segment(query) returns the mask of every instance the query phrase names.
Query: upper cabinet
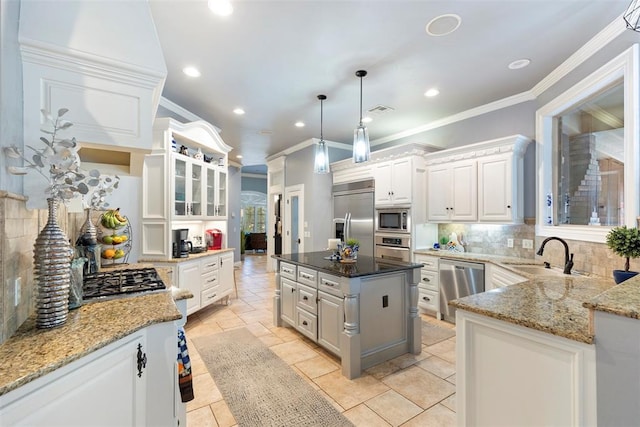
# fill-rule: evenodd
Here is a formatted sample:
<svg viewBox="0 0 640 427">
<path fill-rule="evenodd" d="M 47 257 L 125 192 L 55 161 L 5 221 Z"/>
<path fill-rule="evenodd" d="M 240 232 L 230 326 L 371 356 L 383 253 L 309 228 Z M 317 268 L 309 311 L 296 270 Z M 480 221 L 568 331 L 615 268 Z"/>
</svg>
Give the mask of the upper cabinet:
<svg viewBox="0 0 640 427">
<path fill-rule="evenodd" d="M 404 158 L 378 164 L 374 166 L 375 189 L 375 205 L 385 205 L 410 204 L 412 201 L 412 175 L 413 171 L 411 158 Z"/>
<path fill-rule="evenodd" d="M 523 158 L 527 145 L 531 140 L 521 135 L 514 136 L 488 141 L 426 155 L 427 175 L 427 219 L 431 222 L 480 222 L 521 223 L 523 219 Z"/>
<path fill-rule="evenodd" d="M 179 221 L 227 221 L 228 191 L 227 153 L 232 149 L 224 143 L 213 126 L 203 121 L 184 124 L 168 118 L 156 119 L 154 127 L 153 153 L 144 157 L 142 192 L 142 257 L 152 259 L 165 260 L 171 258 L 171 229 L 180 227 Z"/>
</svg>

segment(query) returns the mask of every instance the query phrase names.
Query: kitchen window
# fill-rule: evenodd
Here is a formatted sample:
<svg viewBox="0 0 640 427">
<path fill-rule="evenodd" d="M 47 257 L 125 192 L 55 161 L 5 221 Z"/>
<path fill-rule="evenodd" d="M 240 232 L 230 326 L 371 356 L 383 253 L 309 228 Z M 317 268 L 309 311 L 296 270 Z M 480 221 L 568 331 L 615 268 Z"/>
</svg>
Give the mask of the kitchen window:
<svg viewBox="0 0 640 427">
<path fill-rule="evenodd" d="M 538 191 L 536 234 L 542 236 L 553 235 L 575 240 L 603 242 L 611 227 L 621 225 L 635 226 L 639 211 L 639 126 L 638 45 L 635 45 L 538 110 L 536 117 L 536 128 Z"/>
<path fill-rule="evenodd" d="M 241 194 L 241 205 L 242 209 L 241 214 L 241 218 L 242 230 L 247 233 L 262 233 L 266 232 L 266 195 L 263 193 L 248 191 L 243 191 Z"/>
</svg>

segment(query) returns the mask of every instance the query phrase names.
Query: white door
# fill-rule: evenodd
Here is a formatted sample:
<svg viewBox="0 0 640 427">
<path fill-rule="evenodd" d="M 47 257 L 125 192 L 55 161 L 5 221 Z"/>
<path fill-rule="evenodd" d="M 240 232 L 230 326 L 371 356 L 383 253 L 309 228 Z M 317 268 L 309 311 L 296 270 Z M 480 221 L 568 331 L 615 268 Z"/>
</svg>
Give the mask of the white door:
<svg viewBox="0 0 640 427">
<path fill-rule="evenodd" d="M 283 239 L 284 241 L 284 249 L 283 253 L 287 254 L 300 253 L 304 252 L 304 187 L 302 184 L 285 188 L 285 212 L 284 223 L 285 227 Z"/>
</svg>

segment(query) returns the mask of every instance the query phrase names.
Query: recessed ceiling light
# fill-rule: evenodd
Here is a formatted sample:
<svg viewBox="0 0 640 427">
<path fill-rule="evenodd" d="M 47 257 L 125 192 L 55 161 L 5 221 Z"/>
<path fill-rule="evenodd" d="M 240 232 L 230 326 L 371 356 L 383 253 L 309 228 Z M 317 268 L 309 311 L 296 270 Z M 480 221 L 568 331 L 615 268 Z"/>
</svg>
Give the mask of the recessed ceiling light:
<svg viewBox="0 0 640 427">
<path fill-rule="evenodd" d="M 239 115 L 244 115 L 245 113 L 245 111 L 241 108 L 236 108 L 232 111 L 236 114 Z"/>
<path fill-rule="evenodd" d="M 455 14 L 444 14 L 434 18 L 427 24 L 425 29 L 427 33 L 432 36 L 442 36 L 450 34 L 457 30 L 461 23 L 461 17 Z"/>
<path fill-rule="evenodd" d="M 363 117 L 362 120 L 363 123 L 369 123 L 373 121 L 373 118 L 369 116 L 365 116 L 367 117 Z"/>
<path fill-rule="evenodd" d="M 508 68 L 514 70 L 523 68 L 529 65 L 531 61 L 530 60 L 525 58 L 526 59 L 522 59 L 516 60 L 512 62 L 508 65 Z"/>
<path fill-rule="evenodd" d="M 219 16 L 228 16 L 232 14 L 233 10 L 230 0 L 209 0 L 208 5 L 209 9 L 215 14 Z"/>
<path fill-rule="evenodd" d="M 299 121 L 295 123 L 295 126 L 301 128 L 305 126 L 305 124 L 303 122 Z"/>
<path fill-rule="evenodd" d="M 199 70 L 196 68 L 192 66 L 186 66 L 188 67 L 184 67 L 182 71 L 183 71 L 184 74 L 190 77 L 200 77 L 201 74 Z"/>
<path fill-rule="evenodd" d="M 439 90 L 436 88 L 431 88 L 427 90 L 424 95 L 427 97 L 434 97 L 440 94 Z"/>
<path fill-rule="evenodd" d="M 243 156 L 239 154 L 235 156 L 237 157 L 235 158 L 242 159 L 243 157 Z"/>
</svg>

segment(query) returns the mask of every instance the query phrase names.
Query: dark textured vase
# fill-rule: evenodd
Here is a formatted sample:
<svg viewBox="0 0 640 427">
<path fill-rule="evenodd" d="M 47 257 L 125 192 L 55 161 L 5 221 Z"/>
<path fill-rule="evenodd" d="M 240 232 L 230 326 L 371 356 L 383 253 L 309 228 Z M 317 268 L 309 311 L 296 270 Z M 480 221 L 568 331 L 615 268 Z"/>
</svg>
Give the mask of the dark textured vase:
<svg viewBox="0 0 640 427">
<path fill-rule="evenodd" d="M 637 275 L 638 273 L 639 272 L 620 270 L 613 270 L 613 274 L 614 280 L 616 284 L 619 284 Z"/>
<path fill-rule="evenodd" d="M 69 288 L 71 280 L 71 267 L 72 251 L 66 235 L 58 225 L 57 219 L 58 199 L 47 199 L 48 205 L 48 222 L 38 235 L 34 247 L 34 259 L 36 324 L 37 328 L 51 328 L 64 324 L 67 319 L 69 308 Z"/>
<path fill-rule="evenodd" d="M 86 235 L 89 240 L 84 244 L 97 245 L 97 229 L 91 219 L 92 215 L 92 209 L 90 208 L 85 209 L 86 215 L 85 221 L 82 225 L 80 231 L 81 236 Z"/>
</svg>

